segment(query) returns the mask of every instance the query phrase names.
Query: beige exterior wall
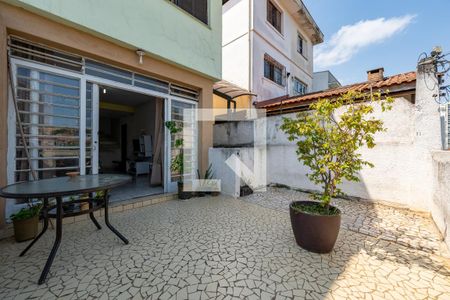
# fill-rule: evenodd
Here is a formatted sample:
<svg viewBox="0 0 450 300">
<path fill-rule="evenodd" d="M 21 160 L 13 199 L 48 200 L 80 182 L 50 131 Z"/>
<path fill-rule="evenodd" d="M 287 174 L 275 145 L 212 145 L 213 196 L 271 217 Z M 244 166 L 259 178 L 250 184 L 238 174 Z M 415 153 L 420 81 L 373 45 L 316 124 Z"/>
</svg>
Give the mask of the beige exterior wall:
<svg viewBox="0 0 450 300">
<path fill-rule="evenodd" d="M 241 96 L 234 99 L 236 102 L 236 108 L 247 109 L 249 109 L 253 107 L 252 103 L 253 97 L 254 96 L 245 95 L 247 96 Z"/>
<path fill-rule="evenodd" d="M 0 186 L 6 185 L 7 127 L 8 96 L 7 91 L 7 54 L 6 50 L 8 34 L 15 34 L 36 42 L 41 42 L 53 47 L 89 57 L 137 72 L 178 83 L 186 86 L 200 90 L 199 108 L 213 108 L 212 80 L 187 70 L 150 57 L 145 57 L 143 64 L 139 64 L 138 59 L 134 51 L 123 47 L 119 45 L 93 36 L 89 34 L 58 23 L 16 7 L 0 2 Z M 208 164 L 208 150 L 212 143 L 212 122 L 200 122 L 199 127 L 199 168 L 204 171 Z M 0 199 L 0 228 L 4 223 L 4 199 Z"/>
<path fill-rule="evenodd" d="M 246 95 L 244 96 L 237 97 L 232 100 L 236 102 L 236 108 L 244 109 L 251 108 L 252 108 L 252 100 L 253 96 Z M 227 107 L 227 100 L 224 98 L 214 94 L 213 97 L 213 104 L 214 108 L 221 109 L 226 109 Z"/>
<path fill-rule="evenodd" d="M 226 99 L 219 96 L 215 94 L 213 94 L 213 105 L 214 109 L 227 109 L 227 101 Z"/>
</svg>

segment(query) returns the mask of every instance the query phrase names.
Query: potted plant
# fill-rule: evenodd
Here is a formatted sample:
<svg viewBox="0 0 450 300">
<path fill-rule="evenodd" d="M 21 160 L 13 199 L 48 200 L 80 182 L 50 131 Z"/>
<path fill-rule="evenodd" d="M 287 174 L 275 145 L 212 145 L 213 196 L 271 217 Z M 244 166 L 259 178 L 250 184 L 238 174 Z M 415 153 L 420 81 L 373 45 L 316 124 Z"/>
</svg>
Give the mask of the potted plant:
<svg viewBox="0 0 450 300">
<path fill-rule="evenodd" d="M 199 170 L 197 168 L 197 176 L 199 180 L 204 180 L 201 182 L 200 189 L 201 191 L 196 193 L 198 194 L 196 195 L 203 196 L 206 194 L 214 196 L 219 196 L 220 192 L 214 190 L 214 185 L 213 181 L 214 177 L 214 173 L 212 168 L 212 164 L 209 164 L 209 165 L 203 176 L 203 179 L 202 177 Z"/>
<path fill-rule="evenodd" d="M 89 198 L 89 194 L 82 194 L 79 198 L 79 200 L 85 200 L 85 202 L 81 202 L 80 205 L 80 210 L 82 211 L 89 210 L 89 204 L 88 200 Z"/>
<path fill-rule="evenodd" d="M 33 204 L 28 204 L 28 206 L 23 208 L 19 211 L 10 217 L 13 222 L 15 240 L 18 242 L 26 241 L 35 238 L 38 232 L 39 214 L 42 206 L 39 204 L 31 205 Z"/>
<path fill-rule="evenodd" d="M 366 94 L 359 92 L 350 92 L 333 100 L 323 99 L 311 104 L 310 111 L 299 113 L 295 119 L 284 118 L 281 128 L 288 136 L 289 141 L 296 141 L 298 160 L 311 170 L 306 176 L 314 183 L 321 186 L 321 194 L 312 196 L 316 201 L 295 201 L 290 204 L 290 214 L 292 226 L 297 244 L 307 250 L 318 253 L 329 253 L 333 248 L 340 230 L 341 213 L 339 209 L 331 205 L 332 198 L 340 195 L 341 191 L 338 187 L 344 180 L 358 182 L 357 174 L 364 166 L 373 167 L 371 163 L 363 159 L 359 151 L 361 147 L 373 148 L 375 145 L 374 136 L 377 132 L 384 131 L 383 122 L 372 115 L 375 103 L 379 104 L 382 111 L 391 109 L 392 97 L 382 97 L 381 93 Z"/>
<path fill-rule="evenodd" d="M 182 200 L 188 199 L 192 197 L 192 193 L 188 191 L 185 191 L 185 184 L 183 180 L 184 168 L 184 153 L 183 149 L 184 143 L 184 139 L 176 137 L 174 144 L 174 148 L 178 150 L 178 154 L 172 159 L 171 164 L 171 171 L 175 172 L 179 174 L 179 179 L 177 183 L 178 191 L 178 198 Z M 166 127 L 169 131 L 171 135 L 176 135 L 181 132 L 182 132 L 182 128 L 177 126 L 176 121 L 166 121 L 165 124 Z"/>
</svg>

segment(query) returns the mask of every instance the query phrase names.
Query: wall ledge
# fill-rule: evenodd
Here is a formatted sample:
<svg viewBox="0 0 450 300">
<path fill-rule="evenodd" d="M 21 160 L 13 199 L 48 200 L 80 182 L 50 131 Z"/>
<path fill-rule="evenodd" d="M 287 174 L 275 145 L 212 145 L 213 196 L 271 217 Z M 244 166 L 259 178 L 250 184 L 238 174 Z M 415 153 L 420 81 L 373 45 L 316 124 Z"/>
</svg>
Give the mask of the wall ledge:
<svg viewBox="0 0 450 300">
<path fill-rule="evenodd" d="M 432 159 L 438 162 L 446 162 L 450 163 L 450 150 L 434 150 L 436 151 L 431 151 Z"/>
</svg>

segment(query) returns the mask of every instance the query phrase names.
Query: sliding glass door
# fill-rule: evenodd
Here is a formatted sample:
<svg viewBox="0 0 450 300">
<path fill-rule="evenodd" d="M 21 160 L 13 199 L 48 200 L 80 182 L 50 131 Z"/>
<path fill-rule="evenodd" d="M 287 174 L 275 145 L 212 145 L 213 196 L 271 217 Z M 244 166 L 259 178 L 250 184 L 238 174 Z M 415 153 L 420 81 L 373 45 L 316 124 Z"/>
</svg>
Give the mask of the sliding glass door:
<svg viewBox="0 0 450 300">
<path fill-rule="evenodd" d="M 171 99 L 173 100 L 166 100 L 166 121 L 173 121 L 177 128 L 183 129 L 179 133 L 171 135 L 166 129 L 167 150 L 166 151 L 168 157 L 166 165 L 166 192 L 175 192 L 177 189 L 177 182 L 179 181 L 188 182 L 196 178 L 197 170 L 197 142 L 198 138 L 197 133 L 197 121 L 196 104 L 191 102 Z M 183 153 L 184 169 L 182 175 L 179 171 L 172 168 L 172 163 L 174 160 L 180 153 Z M 183 139 L 183 147 L 176 147 L 176 140 Z"/>
</svg>

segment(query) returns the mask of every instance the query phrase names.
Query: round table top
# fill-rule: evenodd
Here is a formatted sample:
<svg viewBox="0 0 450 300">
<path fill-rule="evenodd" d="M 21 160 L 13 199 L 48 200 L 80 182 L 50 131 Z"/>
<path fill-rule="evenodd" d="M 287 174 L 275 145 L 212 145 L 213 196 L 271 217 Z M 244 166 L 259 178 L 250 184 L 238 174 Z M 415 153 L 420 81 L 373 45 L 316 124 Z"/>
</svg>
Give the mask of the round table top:
<svg viewBox="0 0 450 300">
<path fill-rule="evenodd" d="M 97 175 L 89 175 L 77 176 L 73 178 L 67 177 L 61 177 L 18 183 L 3 187 L 0 191 L 0 196 L 6 198 L 40 198 L 62 196 L 79 194 L 92 192 L 109 189 L 125 184 L 131 180 L 131 176 L 116 174 L 101 174 Z"/>
</svg>

